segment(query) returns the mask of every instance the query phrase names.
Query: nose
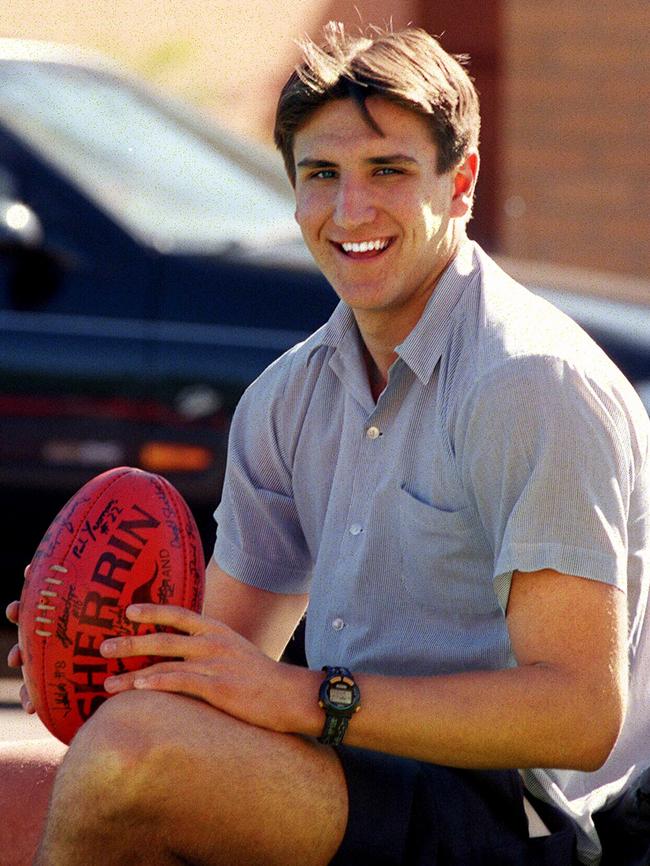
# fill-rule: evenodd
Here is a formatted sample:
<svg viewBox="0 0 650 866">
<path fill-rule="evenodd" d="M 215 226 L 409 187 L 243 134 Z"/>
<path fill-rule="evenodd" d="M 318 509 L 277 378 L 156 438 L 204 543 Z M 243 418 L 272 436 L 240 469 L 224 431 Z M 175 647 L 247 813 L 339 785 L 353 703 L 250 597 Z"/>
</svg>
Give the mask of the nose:
<svg viewBox="0 0 650 866">
<path fill-rule="evenodd" d="M 358 181 L 349 179 L 345 180 L 341 179 L 337 192 L 333 217 L 334 223 L 341 228 L 348 230 L 353 229 L 373 221 L 376 216 L 376 209 L 372 202 L 366 186 Z"/>
</svg>

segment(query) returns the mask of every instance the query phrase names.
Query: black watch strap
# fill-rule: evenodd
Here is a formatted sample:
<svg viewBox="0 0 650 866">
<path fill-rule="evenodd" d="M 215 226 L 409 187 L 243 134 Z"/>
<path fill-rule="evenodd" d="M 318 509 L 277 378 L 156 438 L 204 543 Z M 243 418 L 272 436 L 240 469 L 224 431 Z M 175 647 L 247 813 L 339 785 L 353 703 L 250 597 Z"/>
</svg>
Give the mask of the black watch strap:
<svg viewBox="0 0 650 866">
<path fill-rule="evenodd" d="M 360 692 L 352 674 L 347 668 L 326 666 L 322 669 L 326 674 L 319 691 L 319 704 L 325 712 L 325 720 L 322 735 L 317 739 L 322 743 L 329 745 L 337 745 L 342 742 L 351 718 L 360 708 Z"/>
<path fill-rule="evenodd" d="M 328 745 L 339 745 L 342 741 L 346 732 L 349 722 L 349 718 L 345 717 L 337 717 L 327 714 L 322 733 L 318 740 L 321 743 Z"/>
</svg>

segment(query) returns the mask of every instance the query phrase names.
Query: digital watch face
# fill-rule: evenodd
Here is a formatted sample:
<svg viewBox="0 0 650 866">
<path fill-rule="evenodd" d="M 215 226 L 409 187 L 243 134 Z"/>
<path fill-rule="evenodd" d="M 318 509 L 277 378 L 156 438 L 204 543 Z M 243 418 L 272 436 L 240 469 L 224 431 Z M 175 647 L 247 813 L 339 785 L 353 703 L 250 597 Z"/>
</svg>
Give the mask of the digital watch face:
<svg viewBox="0 0 650 866">
<path fill-rule="evenodd" d="M 346 708 L 351 706 L 354 700 L 353 687 L 343 682 L 332 684 L 331 683 L 328 695 L 330 702 L 338 707 Z"/>
<path fill-rule="evenodd" d="M 349 710 L 354 711 L 359 701 L 359 690 L 352 678 L 342 675 L 335 675 L 323 684 L 324 691 L 321 691 L 321 700 L 326 701 L 332 711 L 339 711 L 343 713 Z"/>
</svg>

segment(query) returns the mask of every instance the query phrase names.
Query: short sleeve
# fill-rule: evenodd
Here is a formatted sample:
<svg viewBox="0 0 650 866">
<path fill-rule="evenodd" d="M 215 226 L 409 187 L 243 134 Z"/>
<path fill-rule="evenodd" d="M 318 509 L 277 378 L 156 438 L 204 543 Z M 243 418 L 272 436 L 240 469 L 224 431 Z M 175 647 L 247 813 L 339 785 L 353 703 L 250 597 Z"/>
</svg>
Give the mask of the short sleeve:
<svg viewBox="0 0 650 866">
<path fill-rule="evenodd" d="M 285 362 L 281 360 L 266 371 L 244 394 L 234 414 L 229 436 L 228 457 L 221 501 L 215 513 L 217 532 L 214 560 L 229 574 L 245 583 L 271 591 L 286 593 L 300 593 L 308 591 L 312 563 L 301 527 L 292 493 L 291 470 L 283 450 L 283 398 L 282 375 Z"/>
<path fill-rule="evenodd" d="M 630 435 L 624 400 L 617 392 L 617 380 L 596 374 L 592 376 L 561 359 L 535 356 L 512 358 L 478 382 L 465 401 L 458 455 L 463 484 L 474 504 L 494 553 L 494 582 L 504 608 L 509 590 L 509 577 L 513 570 L 532 571 L 547 568 L 608 583 L 625 590 L 627 566 L 627 525 L 634 471 Z"/>
</svg>

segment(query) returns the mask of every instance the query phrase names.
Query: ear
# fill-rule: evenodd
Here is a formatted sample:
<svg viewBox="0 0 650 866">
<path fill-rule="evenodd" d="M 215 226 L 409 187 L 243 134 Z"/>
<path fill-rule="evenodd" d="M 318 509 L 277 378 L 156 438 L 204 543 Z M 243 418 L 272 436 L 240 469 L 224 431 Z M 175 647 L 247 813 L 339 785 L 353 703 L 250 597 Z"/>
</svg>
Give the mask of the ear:
<svg viewBox="0 0 650 866">
<path fill-rule="evenodd" d="M 479 170 L 479 155 L 477 150 L 471 150 L 463 161 L 454 169 L 453 182 L 453 193 L 450 216 L 455 217 L 463 217 L 471 212 L 473 198 Z"/>
</svg>

